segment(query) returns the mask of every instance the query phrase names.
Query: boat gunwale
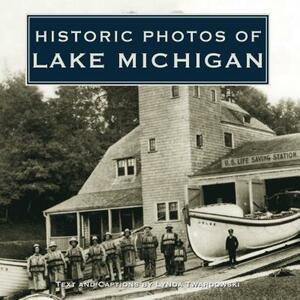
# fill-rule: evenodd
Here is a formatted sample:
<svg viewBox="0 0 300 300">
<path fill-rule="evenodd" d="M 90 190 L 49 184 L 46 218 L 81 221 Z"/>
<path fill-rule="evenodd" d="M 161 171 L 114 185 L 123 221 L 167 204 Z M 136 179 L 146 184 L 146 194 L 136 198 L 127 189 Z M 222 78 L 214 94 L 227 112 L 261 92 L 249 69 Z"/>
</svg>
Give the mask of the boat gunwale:
<svg viewBox="0 0 300 300">
<path fill-rule="evenodd" d="M 300 217 L 300 213 L 298 212 L 291 214 L 293 215 L 284 216 L 274 219 L 254 219 L 242 217 L 229 216 L 218 214 L 203 212 L 196 211 L 190 209 L 189 212 L 189 217 L 192 218 L 203 219 L 213 221 L 217 221 L 222 223 L 226 223 L 239 225 L 250 226 L 272 226 L 284 224 L 296 220 Z"/>
<path fill-rule="evenodd" d="M 7 265 L 19 267 L 27 267 L 27 263 L 26 260 L 9 259 L 7 258 L 0 258 L 0 265 Z"/>
</svg>

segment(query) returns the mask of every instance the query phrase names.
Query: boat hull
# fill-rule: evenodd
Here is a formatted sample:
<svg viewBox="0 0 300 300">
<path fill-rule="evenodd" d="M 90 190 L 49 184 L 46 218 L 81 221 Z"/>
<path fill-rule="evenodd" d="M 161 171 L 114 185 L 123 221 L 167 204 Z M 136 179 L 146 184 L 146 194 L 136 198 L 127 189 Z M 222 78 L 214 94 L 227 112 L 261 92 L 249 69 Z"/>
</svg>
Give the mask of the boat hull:
<svg viewBox="0 0 300 300">
<path fill-rule="evenodd" d="M 28 290 L 27 264 L 25 260 L 15 261 L 17 260 L 4 259 L 0 259 L 0 298 L 2 297 L 11 296 Z M 84 272 L 84 279 L 91 279 L 92 268 L 91 263 L 87 263 Z"/>
<path fill-rule="evenodd" d="M 298 213 L 277 219 L 265 220 L 259 220 L 205 213 L 193 210 L 189 210 L 189 221 L 187 225 L 187 231 L 190 244 L 195 254 L 202 259 L 206 261 L 213 261 L 225 258 L 227 254 L 225 247 L 225 241 L 228 234 L 228 229 L 234 229 L 234 235 L 239 239 L 239 251 L 246 250 L 262 249 L 288 240 L 298 235 L 300 230 L 300 213 Z"/>
<path fill-rule="evenodd" d="M 26 261 L 21 261 L 5 259 L 0 259 L 0 298 L 3 297 L 13 295 L 21 291 L 28 289 L 28 281 L 26 269 Z"/>
</svg>

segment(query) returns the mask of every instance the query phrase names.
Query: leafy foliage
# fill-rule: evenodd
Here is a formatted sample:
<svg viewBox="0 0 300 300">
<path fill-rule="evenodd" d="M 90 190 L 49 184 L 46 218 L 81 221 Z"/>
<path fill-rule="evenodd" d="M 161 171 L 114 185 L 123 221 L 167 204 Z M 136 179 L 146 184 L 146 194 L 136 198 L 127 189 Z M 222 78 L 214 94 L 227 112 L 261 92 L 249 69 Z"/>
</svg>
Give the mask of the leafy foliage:
<svg viewBox="0 0 300 300">
<path fill-rule="evenodd" d="M 138 119 L 137 102 L 137 94 L 132 88 L 124 87 L 117 88 L 118 94 L 114 94 L 111 88 L 99 87 L 59 87 L 54 98 L 43 102 L 43 97 L 36 87 L 29 87 L 24 85 L 25 80 L 22 74 L 6 81 L 0 85 L 0 204 L 5 205 L 10 203 L 11 213 L 14 217 L 27 214 L 32 217 L 40 214 L 41 211 L 77 193 L 84 182 L 110 145 L 137 125 Z M 121 102 L 117 103 L 120 96 Z M 119 113 L 119 109 L 125 110 Z"/>
<path fill-rule="evenodd" d="M 289 99 L 281 99 L 278 103 L 277 105 L 272 107 L 273 121 L 273 127 L 277 134 L 281 135 L 286 134 L 300 132 L 300 101 L 296 102 L 291 99 L 287 98 Z"/>
<path fill-rule="evenodd" d="M 227 101 L 234 101 L 247 111 L 254 117 L 266 124 L 271 128 L 279 135 L 300 132 L 300 101 L 297 102 L 291 99 L 281 99 L 277 104 L 273 105 L 270 104 L 265 94 L 253 87 L 245 86 L 228 86 L 222 88 L 222 90 L 224 97 Z"/>
</svg>

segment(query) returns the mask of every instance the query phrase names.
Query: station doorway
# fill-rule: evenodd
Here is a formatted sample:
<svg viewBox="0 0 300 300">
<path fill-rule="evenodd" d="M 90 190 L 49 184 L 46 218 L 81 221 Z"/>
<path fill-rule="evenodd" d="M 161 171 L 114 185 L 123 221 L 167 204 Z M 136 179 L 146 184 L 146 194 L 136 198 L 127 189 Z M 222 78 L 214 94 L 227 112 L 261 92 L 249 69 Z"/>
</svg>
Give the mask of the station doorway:
<svg viewBox="0 0 300 300">
<path fill-rule="evenodd" d="M 296 190 L 300 191 L 300 176 L 296 176 L 298 177 L 290 177 L 273 179 L 269 179 L 265 181 L 266 185 L 266 196 L 268 197 L 272 196 L 277 193 L 281 193 L 287 191 L 296 191 Z"/>
<path fill-rule="evenodd" d="M 289 210 L 289 208 L 300 208 L 300 177 L 298 176 L 296 177 L 291 177 L 275 179 L 266 180 L 266 199 L 267 207 L 270 211 L 274 211 L 276 212 Z"/>
<path fill-rule="evenodd" d="M 218 203 L 231 203 L 236 204 L 236 202 L 235 183 L 226 183 L 222 184 L 218 184 L 210 185 L 203 186 L 204 204 L 205 205 L 213 204 Z"/>
</svg>

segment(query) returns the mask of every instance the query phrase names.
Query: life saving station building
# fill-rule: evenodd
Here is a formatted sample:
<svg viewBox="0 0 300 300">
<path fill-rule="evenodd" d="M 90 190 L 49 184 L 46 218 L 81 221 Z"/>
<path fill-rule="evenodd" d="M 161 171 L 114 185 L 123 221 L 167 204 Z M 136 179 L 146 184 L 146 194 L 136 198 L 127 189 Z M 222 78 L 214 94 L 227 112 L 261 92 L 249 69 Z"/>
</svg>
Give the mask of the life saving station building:
<svg viewBox="0 0 300 300">
<path fill-rule="evenodd" d="M 45 211 L 46 223 L 47 243 L 54 239 L 61 249 L 66 249 L 70 236 L 77 236 L 82 247 L 89 246 L 91 235 L 97 235 L 101 238 L 107 230 L 118 236 L 125 228 L 135 229 L 145 224 L 150 224 L 153 228 L 154 233 L 160 236 L 164 230 L 167 223 L 171 223 L 180 237 L 185 238 L 185 226 L 182 210 L 187 201 L 191 207 L 217 203 L 237 203 L 247 214 L 265 207 L 265 197 L 283 190 L 300 189 L 300 134 L 296 134 L 276 137 L 270 128 L 256 119 L 236 104 L 222 100 L 219 87 L 205 86 L 139 86 L 139 113 L 140 125 L 109 148 L 77 195 Z"/>
</svg>

